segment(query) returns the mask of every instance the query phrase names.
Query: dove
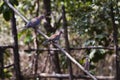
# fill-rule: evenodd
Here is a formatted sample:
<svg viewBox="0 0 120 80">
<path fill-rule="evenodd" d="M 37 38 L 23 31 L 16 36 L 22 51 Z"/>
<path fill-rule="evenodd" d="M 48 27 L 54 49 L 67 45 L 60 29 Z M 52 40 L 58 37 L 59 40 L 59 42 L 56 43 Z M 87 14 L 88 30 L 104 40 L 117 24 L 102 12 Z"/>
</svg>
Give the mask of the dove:
<svg viewBox="0 0 120 80">
<path fill-rule="evenodd" d="M 34 28 L 40 24 L 43 18 L 44 20 L 45 16 L 41 15 L 41 16 L 36 17 L 32 19 L 25 25 L 24 29 L 30 28 Z"/>
<path fill-rule="evenodd" d="M 60 37 L 63 32 L 61 31 L 59 32 L 54 34 L 49 37 L 50 38 L 43 42 L 44 45 L 47 44 L 47 43 L 53 41 L 51 42 L 56 42 L 60 40 Z"/>
</svg>

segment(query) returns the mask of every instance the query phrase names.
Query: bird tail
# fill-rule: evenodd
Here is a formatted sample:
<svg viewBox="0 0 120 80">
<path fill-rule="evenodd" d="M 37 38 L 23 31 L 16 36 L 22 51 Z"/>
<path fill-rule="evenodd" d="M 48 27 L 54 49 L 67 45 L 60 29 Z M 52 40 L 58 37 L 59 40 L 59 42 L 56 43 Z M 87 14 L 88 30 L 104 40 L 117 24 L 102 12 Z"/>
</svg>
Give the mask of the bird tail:
<svg viewBox="0 0 120 80">
<path fill-rule="evenodd" d="M 48 39 L 46 40 L 41 44 L 46 45 L 47 45 L 50 40 Z"/>
</svg>

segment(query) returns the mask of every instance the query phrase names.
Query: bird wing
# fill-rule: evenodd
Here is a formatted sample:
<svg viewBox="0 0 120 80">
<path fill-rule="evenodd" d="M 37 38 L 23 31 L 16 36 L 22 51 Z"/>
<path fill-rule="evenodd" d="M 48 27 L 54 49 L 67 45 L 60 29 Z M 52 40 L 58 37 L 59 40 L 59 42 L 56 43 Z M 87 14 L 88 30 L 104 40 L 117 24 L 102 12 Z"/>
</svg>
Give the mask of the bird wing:
<svg viewBox="0 0 120 80">
<path fill-rule="evenodd" d="M 58 35 L 59 34 L 55 34 L 49 37 L 51 38 L 48 39 L 52 39 L 51 40 L 57 37 Z"/>
<path fill-rule="evenodd" d="M 33 27 L 34 27 L 40 24 L 40 19 L 38 18 L 36 18 L 32 20 L 31 19 L 31 23 Z"/>
</svg>

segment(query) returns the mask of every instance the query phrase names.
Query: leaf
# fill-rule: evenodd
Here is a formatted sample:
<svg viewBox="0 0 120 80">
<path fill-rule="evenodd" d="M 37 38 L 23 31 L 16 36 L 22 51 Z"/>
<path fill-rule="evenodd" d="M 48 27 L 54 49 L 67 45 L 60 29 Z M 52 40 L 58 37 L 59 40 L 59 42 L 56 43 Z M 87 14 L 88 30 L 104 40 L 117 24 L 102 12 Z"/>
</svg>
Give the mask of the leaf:
<svg viewBox="0 0 120 80">
<path fill-rule="evenodd" d="M 89 55 L 89 56 L 91 60 L 94 56 L 96 52 L 95 48 L 93 51 L 92 49 L 92 51 Z"/>
<path fill-rule="evenodd" d="M 104 58 L 106 54 L 106 51 L 102 49 L 100 50 L 96 50 L 91 52 L 89 56 L 90 56 L 91 60 L 91 61 L 96 62 L 100 61 L 99 60 Z"/>
<path fill-rule="evenodd" d="M 105 36 L 102 34 L 98 34 L 100 35 L 96 35 L 95 38 L 99 39 L 103 39 Z"/>
<path fill-rule="evenodd" d="M 3 13 L 3 16 L 6 21 L 9 21 L 11 16 L 9 15 L 11 15 L 10 11 L 5 10 Z"/>
<path fill-rule="evenodd" d="M 0 15 L 3 11 L 3 9 L 4 3 L 0 3 Z"/>
<path fill-rule="evenodd" d="M 32 36 L 33 35 L 29 34 L 25 37 L 24 42 L 26 44 L 27 44 L 31 42 L 32 40 Z"/>
<path fill-rule="evenodd" d="M 10 0 L 10 3 L 14 5 L 18 5 L 18 1 L 16 0 Z"/>
<path fill-rule="evenodd" d="M 15 5 L 18 5 L 19 4 L 17 0 L 14 0 Z"/>
<path fill-rule="evenodd" d="M 25 32 L 27 31 L 23 30 L 22 31 L 18 33 L 18 39 L 19 39 L 25 34 L 27 33 Z"/>
</svg>

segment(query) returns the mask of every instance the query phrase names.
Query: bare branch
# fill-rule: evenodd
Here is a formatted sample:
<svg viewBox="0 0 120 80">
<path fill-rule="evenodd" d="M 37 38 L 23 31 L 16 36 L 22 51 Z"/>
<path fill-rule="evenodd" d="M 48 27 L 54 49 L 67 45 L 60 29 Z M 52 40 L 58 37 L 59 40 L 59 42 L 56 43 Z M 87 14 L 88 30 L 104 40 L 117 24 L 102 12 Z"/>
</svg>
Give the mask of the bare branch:
<svg viewBox="0 0 120 80">
<path fill-rule="evenodd" d="M 13 64 L 9 64 L 11 65 L 4 66 L 4 68 L 9 68 L 15 65 Z"/>
<path fill-rule="evenodd" d="M 4 49 L 4 50 L 9 48 L 13 48 L 13 46 L 9 45 L 7 46 L 0 46 L 0 48 Z"/>
<path fill-rule="evenodd" d="M 38 74 L 38 77 L 47 78 L 61 78 L 68 79 L 69 78 L 69 74 L 57 74 L 59 73 L 51 74 L 46 73 L 45 73 Z M 113 76 L 97 76 L 95 77 L 99 80 L 114 80 L 116 78 Z M 92 79 L 88 76 L 84 75 L 77 75 L 79 76 L 73 75 L 75 79 Z M 31 79 L 29 78 L 34 78 L 34 76 L 33 75 L 29 76 L 30 75 L 26 75 L 26 78 Z"/>
<path fill-rule="evenodd" d="M 104 47 L 100 46 L 102 47 L 92 46 L 85 46 L 87 47 L 82 47 L 74 48 L 70 47 L 72 48 L 69 48 L 69 50 L 76 50 L 89 49 L 103 49 L 114 50 L 114 47 Z M 60 50 L 56 48 L 52 48 L 48 49 L 46 48 L 42 48 L 40 49 L 34 49 L 24 50 L 25 52 L 38 51 L 60 51 Z M 67 50 L 65 48 L 62 49 Z M 120 51 L 120 48 L 118 48 L 119 49 Z"/>
</svg>

